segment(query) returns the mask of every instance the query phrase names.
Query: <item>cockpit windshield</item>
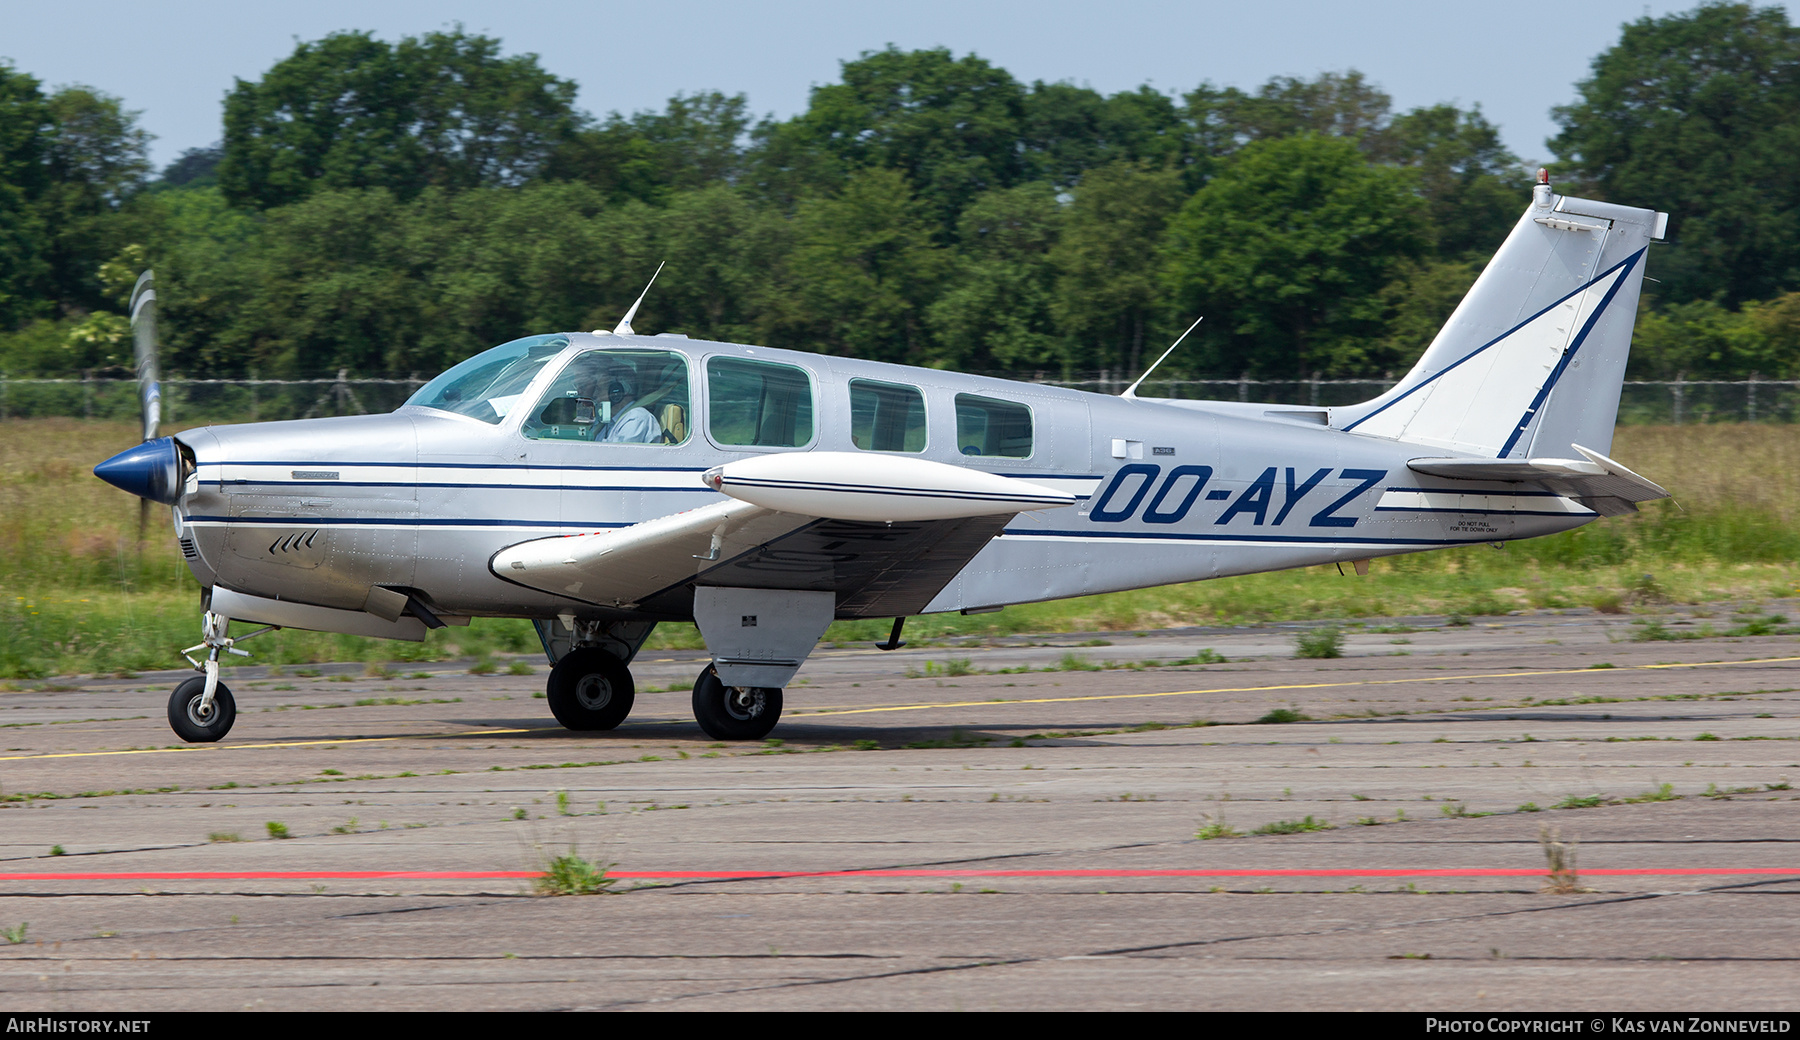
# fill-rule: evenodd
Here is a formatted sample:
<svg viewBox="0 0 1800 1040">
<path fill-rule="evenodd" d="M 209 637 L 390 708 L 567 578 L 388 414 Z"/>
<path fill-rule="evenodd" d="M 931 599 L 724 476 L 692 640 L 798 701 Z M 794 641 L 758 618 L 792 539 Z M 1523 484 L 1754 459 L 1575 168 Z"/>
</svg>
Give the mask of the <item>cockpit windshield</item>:
<svg viewBox="0 0 1800 1040">
<path fill-rule="evenodd" d="M 528 337 L 497 346 L 474 356 L 451 368 L 419 389 L 406 403 L 461 414 L 495 425 L 506 417 L 543 367 L 569 345 L 569 337 L 563 333 Z"/>
</svg>

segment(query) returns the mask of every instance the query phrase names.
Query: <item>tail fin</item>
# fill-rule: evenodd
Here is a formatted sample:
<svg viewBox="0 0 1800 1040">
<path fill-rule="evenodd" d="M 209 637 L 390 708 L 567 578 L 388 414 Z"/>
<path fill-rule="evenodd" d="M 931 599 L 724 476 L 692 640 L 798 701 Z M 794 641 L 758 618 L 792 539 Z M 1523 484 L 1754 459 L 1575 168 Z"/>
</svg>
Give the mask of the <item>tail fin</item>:
<svg viewBox="0 0 1800 1040">
<path fill-rule="evenodd" d="M 1662 237 L 1668 215 L 1650 210 L 1554 195 L 1542 171 L 1532 204 L 1419 361 L 1399 384 L 1375 400 L 1332 410 L 1332 426 L 1351 432 L 1495 458 L 1576 457 L 1575 443 L 1609 452 L 1649 242 Z"/>
</svg>

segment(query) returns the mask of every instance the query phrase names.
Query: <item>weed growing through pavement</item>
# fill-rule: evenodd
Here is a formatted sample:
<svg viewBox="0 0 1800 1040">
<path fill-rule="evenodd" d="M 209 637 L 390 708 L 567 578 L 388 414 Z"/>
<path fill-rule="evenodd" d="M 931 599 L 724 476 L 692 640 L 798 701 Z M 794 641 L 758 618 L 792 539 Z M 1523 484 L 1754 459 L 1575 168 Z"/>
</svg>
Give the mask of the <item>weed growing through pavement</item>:
<svg viewBox="0 0 1800 1040">
<path fill-rule="evenodd" d="M 1572 809 L 1596 807 L 1601 805 L 1605 800 L 1604 795 L 1597 795 L 1583 796 L 1570 795 L 1552 807 L 1556 809 Z"/>
<path fill-rule="evenodd" d="M 238 832 L 211 832 L 208 836 L 208 841 L 215 843 L 231 843 L 240 842 L 243 840 L 241 836 Z"/>
<path fill-rule="evenodd" d="M 1195 835 L 1198 840 L 1210 840 L 1215 839 L 1241 837 L 1242 833 L 1231 826 L 1227 823 L 1222 812 L 1203 816 L 1204 822 Z"/>
<path fill-rule="evenodd" d="M 1278 724 L 1311 721 L 1311 717 L 1296 710 L 1285 708 L 1276 708 L 1256 720 L 1256 724 Z"/>
<path fill-rule="evenodd" d="M 1321 627 L 1297 634 L 1295 641 L 1295 657 L 1306 659 L 1323 659 L 1338 658 L 1342 656 L 1343 636 L 1341 630 L 1335 627 Z"/>
<path fill-rule="evenodd" d="M 566 853 L 545 858 L 543 873 L 534 880 L 534 888 L 541 895 L 587 895 L 604 893 L 617 880 L 608 876 L 608 871 L 613 864 L 601 864 L 580 855 L 573 849 Z"/>
<path fill-rule="evenodd" d="M 22 922 L 15 927 L 0 929 L 0 936 L 4 937 L 8 943 L 13 945 L 22 944 L 25 940 L 28 926 L 28 922 Z"/>
<path fill-rule="evenodd" d="M 1308 815 L 1302 819 L 1274 821 L 1257 828 L 1251 832 L 1258 835 L 1278 835 L 1320 831 L 1335 829 L 1335 826 L 1326 821 Z"/>
<path fill-rule="evenodd" d="M 1581 887 L 1577 867 L 1578 841 L 1572 836 L 1564 840 L 1556 828 L 1546 825 L 1540 828 L 1539 841 L 1547 860 L 1548 875 L 1542 891 L 1547 893 L 1563 895 L 1587 892 L 1592 890 Z"/>
<path fill-rule="evenodd" d="M 268 821 L 264 824 L 268 834 L 271 839 L 286 839 L 292 837 L 286 824 L 278 821 Z"/>
</svg>

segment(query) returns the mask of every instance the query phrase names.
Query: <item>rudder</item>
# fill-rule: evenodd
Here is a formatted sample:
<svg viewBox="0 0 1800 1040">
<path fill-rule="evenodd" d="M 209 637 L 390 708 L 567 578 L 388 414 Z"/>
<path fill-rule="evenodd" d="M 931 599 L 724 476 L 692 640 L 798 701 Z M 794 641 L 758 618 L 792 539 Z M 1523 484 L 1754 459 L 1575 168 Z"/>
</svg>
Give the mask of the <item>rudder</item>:
<svg viewBox="0 0 1800 1040">
<path fill-rule="evenodd" d="M 1542 172 L 1530 206 L 1414 368 L 1390 391 L 1366 403 L 1331 410 L 1331 425 L 1349 432 L 1493 458 L 1578 457 L 1574 444 L 1609 452 L 1649 243 L 1662 237 L 1668 215 L 1656 211 L 1555 195 Z"/>
</svg>

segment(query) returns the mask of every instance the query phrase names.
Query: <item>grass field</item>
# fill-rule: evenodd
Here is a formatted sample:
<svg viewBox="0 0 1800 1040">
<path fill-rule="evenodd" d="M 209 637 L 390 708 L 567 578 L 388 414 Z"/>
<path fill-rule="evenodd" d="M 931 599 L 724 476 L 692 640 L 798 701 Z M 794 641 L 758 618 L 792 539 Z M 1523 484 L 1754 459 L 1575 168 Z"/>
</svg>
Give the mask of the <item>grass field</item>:
<svg viewBox="0 0 1800 1040">
<path fill-rule="evenodd" d="M 1655 610 L 1661 604 L 1794 596 L 1800 569 L 1800 425 L 1620 427 L 1612 456 L 1672 490 L 1676 498 L 1631 517 L 1605 519 L 1559 536 L 1510 544 L 1501 552 L 1482 546 L 1378 560 L 1367 578 L 1339 576 L 1335 567 L 1305 569 L 1018 607 L 989 615 L 923 617 L 908 623 L 908 638 L 1150 628 L 1182 625 L 1428 614 L 1490 615 L 1525 609 Z M 138 541 L 139 501 L 92 478 L 91 466 L 136 440 L 132 424 L 61 419 L 0 421 L 0 679 L 179 667 L 175 649 L 198 641 L 198 587 L 180 560 L 165 507 L 153 509 L 145 539 Z M 524 621 L 477 621 L 466 629 L 440 630 L 423 645 L 291 631 L 259 637 L 256 661 L 267 663 L 430 660 L 536 651 L 536 637 Z M 888 621 L 838 622 L 827 641 L 875 640 L 886 635 Z M 691 624 L 660 626 L 652 646 L 699 646 Z"/>
</svg>

